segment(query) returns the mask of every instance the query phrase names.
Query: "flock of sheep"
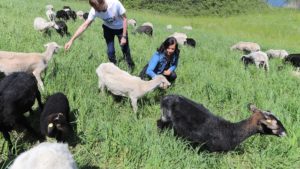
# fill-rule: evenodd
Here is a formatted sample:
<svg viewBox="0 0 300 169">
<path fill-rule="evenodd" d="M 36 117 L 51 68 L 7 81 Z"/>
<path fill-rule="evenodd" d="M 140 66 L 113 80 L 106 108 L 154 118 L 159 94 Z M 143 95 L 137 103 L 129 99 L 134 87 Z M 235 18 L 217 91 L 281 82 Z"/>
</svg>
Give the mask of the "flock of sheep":
<svg viewBox="0 0 300 169">
<path fill-rule="evenodd" d="M 16 158 L 10 168 L 12 169 L 27 168 L 42 168 L 73 169 L 77 168 L 76 164 L 66 144 L 60 143 L 66 141 L 71 131 L 69 115 L 70 111 L 69 103 L 67 97 L 62 93 L 55 93 L 48 97 L 44 103 L 42 103 L 39 88 L 44 91 L 44 87 L 41 77 L 41 73 L 47 68 L 47 64 L 60 47 L 57 43 L 52 42 L 45 45 L 46 49 L 44 53 L 25 53 L 0 51 L 0 71 L 6 75 L 0 81 L 0 130 L 8 143 L 9 151 L 13 151 L 13 147 L 10 138 L 9 132 L 18 126 L 25 129 L 37 139 L 43 141 L 48 137 L 55 138 L 59 143 L 52 143 L 44 142 L 23 153 Z M 210 151 L 227 151 L 232 150 L 243 141 L 252 135 L 257 133 L 281 136 L 286 136 L 286 131 L 283 125 L 270 111 L 266 111 L 259 109 L 252 104 L 249 104 L 249 109 L 253 114 L 247 119 L 236 123 L 232 123 L 214 115 L 202 105 L 182 96 L 174 95 L 167 95 L 162 98 L 161 103 L 161 109 L 162 113 L 161 117 L 157 122 L 158 129 L 173 128 L 175 135 L 182 137 L 190 141 L 192 146 L 197 146 L 201 145 L 201 148 Z M 142 97 L 148 92 L 150 92 L 159 87 L 166 90 L 170 84 L 164 76 L 160 75 L 149 81 L 145 81 L 122 70 L 112 63 L 101 63 L 96 70 L 99 88 L 103 92 L 105 88 L 115 95 L 130 97 L 134 113 L 138 111 L 137 100 Z M 251 63 L 255 64 L 258 68 L 262 66 L 269 71 L 269 58 L 280 58 L 287 62 L 291 62 L 296 67 L 300 68 L 300 54 L 289 54 L 284 50 L 269 50 L 266 52 L 262 52 L 260 47 L 257 43 L 249 42 L 239 42 L 230 48 L 243 51 L 249 54 L 242 55 L 241 59 L 246 66 Z M 47 33 L 50 28 L 54 28 L 61 36 L 68 35 L 66 21 L 71 18 L 75 20 L 77 16 L 87 18 L 86 13 L 80 12 L 75 13 L 70 7 L 65 7 L 61 10 L 55 13 L 52 5 L 46 6 L 46 13 L 48 20 L 38 17 L 34 20 L 34 29 Z M 34 113 L 32 108 L 37 99 L 40 112 L 40 127 L 39 132 L 32 128 L 30 124 L 23 114 L 28 111 Z M 128 24 L 134 26 L 135 32 L 142 33 L 153 36 L 153 24 L 148 22 L 136 27 L 136 20 L 128 20 Z M 176 38 L 179 44 L 183 45 L 196 46 L 196 41 L 182 33 L 175 32 L 172 36 Z M 184 28 L 192 31 L 192 27 L 188 26 Z M 167 29 L 172 29 L 172 25 L 167 25 Z M 216 130 L 221 127 L 223 130 Z M 62 20 L 55 20 L 58 18 Z"/>
</svg>

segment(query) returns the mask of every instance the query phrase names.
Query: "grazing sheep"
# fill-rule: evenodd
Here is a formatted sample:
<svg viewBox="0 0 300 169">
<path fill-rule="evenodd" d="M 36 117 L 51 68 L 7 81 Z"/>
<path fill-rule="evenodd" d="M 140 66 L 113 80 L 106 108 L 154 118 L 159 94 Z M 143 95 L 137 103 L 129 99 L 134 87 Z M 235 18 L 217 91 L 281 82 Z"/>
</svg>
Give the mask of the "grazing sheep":
<svg viewBox="0 0 300 169">
<path fill-rule="evenodd" d="M 184 44 L 187 40 L 187 35 L 184 33 L 174 32 L 176 33 L 174 33 L 168 37 L 172 37 L 176 38 L 176 39 L 178 43 L 178 44 L 183 45 L 184 45 Z"/>
<path fill-rule="evenodd" d="M 251 42 L 238 42 L 238 43 L 234 45 L 229 49 L 234 50 L 234 49 L 238 50 L 248 53 L 260 51 L 261 48 L 260 47 L 257 43 Z"/>
<path fill-rule="evenodd" d="M 48 34 L 50 34 L 49 29 L 53 27 L 54 28 L 58 28 L 56 24 L 54 23 L 56 22 L 51 21 L 49 22 L 43 18 L 39 17 L 37 17 L 34 19 L 34 23 L 33 25 L 35 30 Z"/>
<path fill-rule="evenodd" d="M 58 33 L 62 36 L 61 37 L 65 36 L 63 35 L 70 36 L 70 33 L 68 31 L 68 27 L 64 21 L 60 20 L 59 21 L 55 21 L 56 25 L 57 25 L 58 29 L 56 29 L 57 33 Z"/>
<path fill-rule="evenodd" d="M 269 60 L 267 54 L 263 52 L 259 51 L 257 52 L 253 52 L 247 55 L 243 55 L 241 58 L 241 62 L 242 60 L 246 68 L 248 65 L 249 64 L 255 64 L 258 69 L 261 65 L 267 72 L 269 69 Z"/>
<path fill-rule="evenodd" d="M 70 151 L 69 152 L 68 146 L 67 144 L 59 143 L 55 143 L 43 142 L 26 151 L 22 153 L 15 159 L 13 163 L 9 168 L 10 169 L 77 169 L 77 166 Z"/>
<path fill-rule="evenodd" d="M 82 11 L 77 11 L 76 14 L 78 18 L 79 16 L 79 19 L 83 19 L 83 16 L 84 12 Z"/>
<path fill-rule="evenodd" d="M 76 21 L 77 16 L 75 11 L 74 11 L 68 6 L 63 6 L 63 10 L 66 12 L 70 19 L 71 18 L 74 20 L 72 21 Z"/>
<path fill-rule="evenodd" d="M 50 5 L 46 5 L 46 10 L 53 10 L 54 9 L 53 5 L 49 4 Z"/>
<path fill-rule="evenodd" d="M 44 105 L 44 108 L 41 114 L 40 119 L 40 126 L 42 135 L 54 138 L 58 141 L 65 141 L 68 136 L 71 127 L 69 121 L 69 111 L 70 113 L 69 103 L 67 97 L 62 93 L 56 93 L 48 97 Z"/>
<path fill-rule="evenodd" d="M 153 29 L 154 28 L 152 23 L 150 22 L 146 22 L 141 25 L 143 26 L 149 26 Z"/>
<path fill-rule="evenodd" d="M 137 99 L 143 97 L 146 93 L 151 91 L 158 87 L 165 88 L 170 87 L 170 83 L 164 76 L 160 75 L 156 76 L 157 77 L 152 80 L 148 81 L 145 81 L 139 78 L 140 77 L 133 76 L 126 72 L 120 69 L 112 63 L 103 63 L 99 65 L 99 66 L 96 70 L 96 72 L 99 78 L 98 85 L 99 83 L 99 90 L 100 88 L 103 93 L 106 86 L 108 90 L 115 95 L 123 96 L 128 97 L 132 100 L 131 101 L 134 112 L 137 112 Z"/>
<path fill-rule="evenodd" d="M 0 129 L 5 139 L 8 143 L 9 151 L 13 150 L 12 149 L 12 144 L 9 133 L 11 130 L 19 128 L 23 129 L 27 129 L 29 133 L 38 138 L 41 139 L 41 135 L 34 131 L 34 130 L 27 121 L 23 114 L 28 111 L 33 112 L 32 107 L 35 103 L 35 99 L 37 99 L 38 103 L 40 109 L 42 109 L 41 95 L 38 89 L 37 82 L 33 74 L 29 74 L 24 72 L 18 72 L 7 76 L 0 80 Z"/>
<path fill-rule="evenodd" d="M 89 13 L 87 12 L 83 14 L 83 18 L 85 21 L 88 17 Z"/>
<path fill-rule="evenodd" d="M 46 8 L 46 15 L 50 22 L 51 21 L 55 21 L 56 13 L 55 15 L 54 9 L 52 5 L 47 5 Z"/>
<path fill-rule="evenodd" d="M 184 45 L 190 46 L 195 48 L 196 44 L 196 41 L 192 38 L 188 38 L 187 38 L 185 43 L 184 41 Z"/>
<path fill-rule="evenodd" d="M 188 30 L 192 30 L 192 26 L 184 26 L 183 29 Z"/>
<path fill-rule="evenodd" d="M 152 37 L 153 33 L 153 28 L 150 26 L 146 25 L 144 26 L 140 26 L 135 29 L 134 34 L 136 32 L 140 34 L 144 34 L 143 33 L 151 37 Z"/>
<path fill-rule="evenodd" d="M 0 71 L 6 73 L 4 74 L 8 75 L 14 72 L 26 72 L 33 73 L 37 80 L 39 85 L 43 91 L 44 87 L 43 83 L 41 79 L 41 74 L 47 67 L 48 63 L 52 57 L 54 53 L 57 53 L 58 49 L 61 48 L 56 42 L 50 42 L 50 43 L 43 45 L 48 49 L 43 53 L 22 53 L 16 52 L 0 51 Z"/>
<path fill-rule="evenodd" d="M 290 54 L 285 58 L 284 59 L 284 63 L 288 63 L 288 62 L 292 64 L 293 66 L 297 68 L 298 71 L 300 67 L 300 54 Z"/>
<path fill-rule="evenodd" d="M 135 19 L 130 19 L 127 21 L 128 25 L 131 25 L 132 27 L 136 27 L 136 23 L 137 23 Z"/>
<path fill-rule="evenodd" d="M 272 58 L 280 58 L 282 59 L 288 56 L 288 52 L 285 50 L 277 50 L 271 49 L 267 51 L 266 52 L 267 56 L 271 59 Z"/>
<path fill-rule="evenodd" d="M 173 128 L 175 135 L 186 139 L 191 142 L 191 145 L 196 146 L 201 146 L 201 149 L 213 152 L 228 151 L 232 150 L 242 142 L 251 136 L 257 133 L 269 135 L 282 136 L 286 136 L 286 130 L 280 121 L 269 111 L 260 110 L 253 105 L 249 103 L 249 110 L 253 112 L 249 118 L 236 123 L 230 122 L 220 117 L 214 115 L 201 104 L 197 103 L 182 96 L 174 95 L 167 95 L 161 101 L 161 109 L 162 113 L 161 118 L 156 122 L 159 129 L 169 128 Z"/>
<path fill-rule="evenodd" d="M 64 10 L 58 10 L 56 13 L 56 18 L 59 19 L 63 19 L 65 21 L 69 20 L 70 18 L 66 11 Z"/>
</svg>

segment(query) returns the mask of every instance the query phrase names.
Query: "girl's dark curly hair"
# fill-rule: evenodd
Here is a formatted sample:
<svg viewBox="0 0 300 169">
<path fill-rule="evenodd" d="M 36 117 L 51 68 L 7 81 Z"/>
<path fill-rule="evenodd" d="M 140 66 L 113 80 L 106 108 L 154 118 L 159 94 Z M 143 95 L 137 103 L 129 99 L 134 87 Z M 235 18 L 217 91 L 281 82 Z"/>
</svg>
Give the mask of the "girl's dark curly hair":
<svg viewBox="0 0 300 169">
<path fill-rule="evenodd" d="M 176 38 L 172 37 L 167 38 L 164 42 L 163 42 L 159 48 L 157 48 L 157 52 L 166 54 L 166 52 L 167 48 L 171 45 L 176 44 L 175 47 L 174 56 L 175 54 L 178 58 L 179 57 L 180 51 L 178 47 L 178 44 Z"/>
</svg>

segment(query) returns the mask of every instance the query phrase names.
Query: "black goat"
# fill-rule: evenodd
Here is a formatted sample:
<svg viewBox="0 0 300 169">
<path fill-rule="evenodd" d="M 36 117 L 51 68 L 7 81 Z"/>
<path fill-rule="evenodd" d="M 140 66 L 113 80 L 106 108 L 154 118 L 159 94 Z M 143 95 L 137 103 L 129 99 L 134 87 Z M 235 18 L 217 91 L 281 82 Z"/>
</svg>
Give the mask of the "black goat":
<svg viewBox="0 0 300 169">
<path fill-rule="evenodd" d="M 161 129 L 168 127 L 174 129 L 174 132 L 177 136 L 182 137 L 190 141 L 192 145 L 196 146 L 201 145 L 201 148 L 212 152 L 233 150 L 239 144 L 252 135 L 257 133 L 274 135 L 279 136 L 286 136 L 286 130 L 280 121 L 268 111 L 260 110 L 253 105 L 249 104 L 249 108 L 253 113 L 249 118 L 236 123 L 232 123 L 214 115 L 201 104 L 196 103 L 184 97 L 175 95 L 168 95 L 163 98 L 161 102 L 162 117 L 157 122 L 157 126 Z"/>
<path fill-rule="evenodd" d="M 41 96 L 37 85 L 37 81 L 34 75 L 23 72 L 16 72 L 18 73 L 13 73 L 3 78 L 0 82 L 0 131 L 2 132 L 5 139 L 8 143 L 9 150 L 11 151 L 12 147 L 12 143 L 10 137 L 9 132 L 14 129 L 21 128 L 21 129 L 26 128 L 30 134 L 32 134 L 37 138 L 41 140 L 41 135 L 34 131 L 34 130 L 27 121 L 23 114 L 28 111 L 33 112 L 32 107 L 35 103 L 35 99 L 37 99 L 40 110 L 42 107 Z"/>
<path fill-rule="evenodd" d="M 195 48 L 196 44 L 196 41 L 192 38 L 187 38 L 185 42 L 184 41 L 184 45 L 190 46 Z"/>
<path fill-rule="evenodd" d="M 145 25 L 143 26 L 141 26 L 137 27 L 134 33 L 136 32 L 140 34 L 144 34 L 143 33 L 151 37 L 152 37 L 153 33 L 153 28 L 151 26 Z"/>
<path fill-rule="evenodd" d="M 300 54 L 290 54 L 285 58 L 284 59 L 284 63 L 288 63 L 287 62 L 291 63 L 294 67 L 299 68 L 300 68 Z"/>
<path fill-rule="evenodd" d="M 66 11 L 62 10 L 60 10 L 56 12 L 56 18 L 59 19 L 63 19 L 65 21 L 69 20 L 70 18 Z"/>
<path fill-rule="evenodd" d="M 63 35 L 70 36 L 70 33 L 68 32 L 68 28 L 65 22 L 61 20 L 58 21 L 55 21 L 55 22 L 58 27 L 58 29 L 55 28 L 57 32 L 58 33 L 62 36 L 61 37 L 65 36 Z"/>
<path fill-rule="evenodd" d="M 65 141 L 68 136 L 71 126 L 70 128 L 69 119 L 69 111 L 70 113 L 69 103 L 67 97 L 62 93 L 56 93 L 48 97 L 43 110 L 41 114 L 40 120 L 40 124 L 41 130 L 42 135 L 54 138 L 58 141 Z"/>
<path fill-rule="evenodd" d="M 74 11 L 68 6 L 63 6 L 63 10 L 66 12 L 70 19 L 71 18 L 74 20 L 72 21 L 76 21 L 77 16 L 75 11 Z"/>
</svg>

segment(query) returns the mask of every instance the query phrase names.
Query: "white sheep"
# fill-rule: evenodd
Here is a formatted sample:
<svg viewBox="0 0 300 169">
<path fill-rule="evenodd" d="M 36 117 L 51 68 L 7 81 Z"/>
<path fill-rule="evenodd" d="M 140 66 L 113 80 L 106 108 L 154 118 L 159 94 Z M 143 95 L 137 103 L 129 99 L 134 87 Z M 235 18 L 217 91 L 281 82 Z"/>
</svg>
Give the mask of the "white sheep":
<svg viewBox="0 0 300 169">
<path fill-rule="evenodd" d="M 162 75 L 158 75 L 153 79 L 149 81 L 145 81 L 138 77 L 130 75 L 129 73 L 122 70 L 116 66 L 112 63 L 101 63 L 96 70 L 96 74 L 99 76 L 98 86 L 101 91 L 104 92 L 105 87 L 112 93 L 115 95 L 123 96 L 131 98 L 131 102 L 133 109 L 134 112 L 137 112 L 138 107 L 137 106 L 137 99 L 141 98 L 142 96 L 158 87 L 164 88 L 164 89 L 170 86 L 170 82 L 163 76 Z"/>
<path fill-rule="evenodd" d="M 49 22 L 43 18 L 39 17 L 37 17 L 34 19 L 34 23 L 33 25 L 35 30 L 42 32 L 48 32 L 51 27 L 55 27 L 53 28 L 58 29 L 58 26 L 54 23 L 56 22 L 52 21 Z"/>
<path fill-rule="evenodd" d="M 183 29 L 188 30 L 192 30 L 192 26 L 183 26 Z"/>
<path fill-rule="evenodd" d="M 52 57 L 54 53 L 57 53 L 59 48 L 62 48 L 55 42 L 51 42 L 44 45 L 46 47 L 46 51 L 42 53 L 24 53 L 16 52 L 0 51 L 0 72 L 4 72 L 5 75 L 8 75 L 14 72 L 24 72 L 33 73 L 37 80 L 39 85 L 43 91 L 44 87 L 43 83 L 41 79 L 41 74 L 47 67 L 48 63 Z"/>
<path fill-rule="evenodd" d="M 168 30 L 171 30 L 172 29 L 172 25 L 170 24 L 166 26 L 167 31 Z"/>
<path fill-rule="evenodd" d="M 187 35 L 184 33 L 174 32 L 176 33 L 174 33 L 168 37 L 173 37 L 177 40 L 178 44 L 183 45 L 184 45 L 187 40 Z"/>
<path fill-rule="evenodd" d="M 229 49 L 234 50 L 234 49 L 250 53 L 252 52 L 256 52 L 261 50 L 260 46 L 256 43 L 252 42 L 238 42 L 238 43 L 234 45 Z"/>
<path fill-rule="evenodd" d="M 79 18 L 79 19 L 83 19 L 83 16 L 84 12 L 80 10 L 81 11 L 77 11 L 76 14 Z"/>
<path fill-rule="evenodd" d="M 242 62 L 243 61 L 245 65 L 246 66 L 251 63 L 254 63 L 258 69 L 261 65 L 267 72 L 269 69 L 269 59 L 266 53 L 265 53 L 261 51 L 256 51 L 258 52 L 253 52 L 247 55 L 243 55 L 241 58 Z"/>
<path fill-rule="evenodd" d="M 49 21 L 55 21 L 56 15 L 56 13 L 52 10 L 51 9 L 46 11 L 46 15 Z"/>
<path fill-rule="evenodd" d="M 266 54 L 267 54 L 269 58 L 281 58 L 282 59 L 288 56 L 289 55 L 287 51 L 285 50 L 277 50 L 271 49 L 267 51 L 266 50 Z"/>
<path fill-rule="evenodd" d="M 48 5 L 47 4 L 45 8 L 47 9 L 45 10 L 54 10 L 54 9 L 53 5 L 49 4 Z"/>
<path fill-rule="evenodd" d="M 137 22 L 136 21 L 135 19 L 130 19 L 127 21 L 128 25 L 131 25 L 132 27 L 136 27 Z"/>
<path fill-rule="evenodd" d="M 59 143 L 55 143 L 43 142 L 36 146 L 19 155 L 14 161 L 12 165 L 8 168 L 11 169 L 77 169 L 77 166 L 68 148 L 68 144 Z"/>
</svg>

